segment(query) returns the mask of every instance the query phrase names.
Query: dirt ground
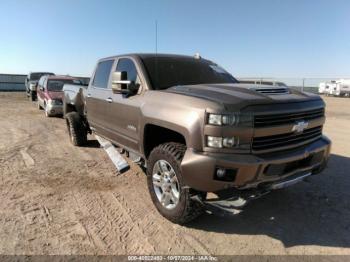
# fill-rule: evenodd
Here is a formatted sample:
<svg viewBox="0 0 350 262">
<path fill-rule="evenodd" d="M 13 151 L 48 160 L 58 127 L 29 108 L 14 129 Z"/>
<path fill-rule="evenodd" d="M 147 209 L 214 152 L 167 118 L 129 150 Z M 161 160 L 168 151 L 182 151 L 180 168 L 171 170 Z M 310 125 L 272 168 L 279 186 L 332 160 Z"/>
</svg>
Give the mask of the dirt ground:
<svg viewBox="0 0 350 262">
<path fill-rule="evenodd" d="M 82 148 L 73 147 L 69 142 L 64 120 L 60 118 L 46 118 L 43 112 L 38 110 L 35 104 L 28 101 L 23 93 L 0 93 L 0 254 L 101 254 L 209 254 L 213 255 L 244 254 L 350 254 L 350 98 L 325 98 L 327 105 L 327 121 L 324 132 L 333 140 L 332 156 L 327 170 L 320 175 L 281 191 L 276 191 L 260 199 L 250 203 L 240 214 L 232 217 L 222 217 L 217 214 L 206 214 L 185 227 L 173 224 L 162 218 L 154 208 L 147 191 L 145 174 L 137 165 L 131 163 L 132 169 L 118 177 L 113 165 L 104 152 L 92 137 L 88 147 Z"/>
</svg>

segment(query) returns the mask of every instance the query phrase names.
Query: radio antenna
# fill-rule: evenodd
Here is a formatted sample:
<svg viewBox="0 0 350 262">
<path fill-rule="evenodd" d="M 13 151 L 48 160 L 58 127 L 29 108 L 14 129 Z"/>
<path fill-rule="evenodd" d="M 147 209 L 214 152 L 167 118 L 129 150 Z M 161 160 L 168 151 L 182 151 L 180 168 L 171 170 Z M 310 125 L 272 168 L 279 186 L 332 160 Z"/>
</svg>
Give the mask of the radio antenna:
<svg viewBox="0 0 350 262">
<path fill-rule="evenodd" d="M 155 51 L 157 55 L 158 52 L 158 23 L 156 19 L 155 24 Z"/>
<path fill-rule="evenodd" d="M 156 19 L 155 21 L 155 79 L 154 88 L 159 89 L 157 88 L 158 86 L 158 23 Z"/>
</svg>

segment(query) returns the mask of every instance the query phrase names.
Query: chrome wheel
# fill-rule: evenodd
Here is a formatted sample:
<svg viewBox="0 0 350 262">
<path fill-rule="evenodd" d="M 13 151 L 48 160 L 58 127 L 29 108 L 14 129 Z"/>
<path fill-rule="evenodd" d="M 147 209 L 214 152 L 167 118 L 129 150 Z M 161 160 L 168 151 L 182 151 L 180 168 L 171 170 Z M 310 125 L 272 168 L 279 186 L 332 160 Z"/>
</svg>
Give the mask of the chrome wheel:
<svg viewBox="0 0 350 262">
<path fill-rule="evenodd" d="M 175 208 L 179 201 L 180 194 L 180 190 L 178 180 L 175 172 L 173 168 L 167 161 L 163 160 L 158 160 L 154 165 L 152 175 L 153 187 L 159 202 L 167 209 L 171 209 Z"/>
</svg>

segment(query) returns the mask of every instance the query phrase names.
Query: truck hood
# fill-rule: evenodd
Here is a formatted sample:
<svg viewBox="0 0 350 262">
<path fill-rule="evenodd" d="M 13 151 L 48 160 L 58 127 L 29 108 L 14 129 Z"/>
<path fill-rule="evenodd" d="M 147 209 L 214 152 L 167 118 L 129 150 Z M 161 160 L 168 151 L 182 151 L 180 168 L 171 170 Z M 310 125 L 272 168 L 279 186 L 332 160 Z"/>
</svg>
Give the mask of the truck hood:
<svg viewBox="0 0 350 262">
<path fill-rule="evenodd" d="M 263 104 L 272 104 L 276 103 L 278 104 L 292 102 L 298 102 L 314 100 L 322 100 L 319 96 L 314 94 L 302 92 L 292 89 L 284 87 L 277 87 L 266 85 L 238 84 L 205 84 L 197 85 L 175 86 L 164 91 L 199 98 L 216 102 L 222 104 L 226 110 L 241 109 L 247 106 Z"/>
<path fill-rule="evenodd" d="M 48 93 L 48 97 L 53 100 L 53 99 L 57 100 L 61 100 L 63 99 L 63 95 L 64 95 L 63 91 L 55 92 L 49 91 Z"/>
</svg>

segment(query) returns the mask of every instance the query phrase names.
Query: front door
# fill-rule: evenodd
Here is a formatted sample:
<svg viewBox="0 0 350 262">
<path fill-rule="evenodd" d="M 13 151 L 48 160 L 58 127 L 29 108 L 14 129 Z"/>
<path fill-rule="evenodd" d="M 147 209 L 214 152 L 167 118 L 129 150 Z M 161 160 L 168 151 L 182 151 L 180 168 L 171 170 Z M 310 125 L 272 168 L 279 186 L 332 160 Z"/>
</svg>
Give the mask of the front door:
<svg viewBox="0 0 350 262">
<path fill-rule="evenodd" d="M 126 80 L 132 81 L 140 86 L 138 94 L 134 95 L 128 97 L 122 94 L 114 93 L 110 89 L 110 104 L 106 107 L 107 111 L 106 114 L 108 118 L 109 129 L 111 129 L 113 134 L 113 140 L 136 152 L 140 152 L 140 123 L 142 98 L 140 94 L 142 87 L 139 75 L 133 60 L 126 58 L 119 58 L 115 71 L 126 72 Z"/>
</svg>

